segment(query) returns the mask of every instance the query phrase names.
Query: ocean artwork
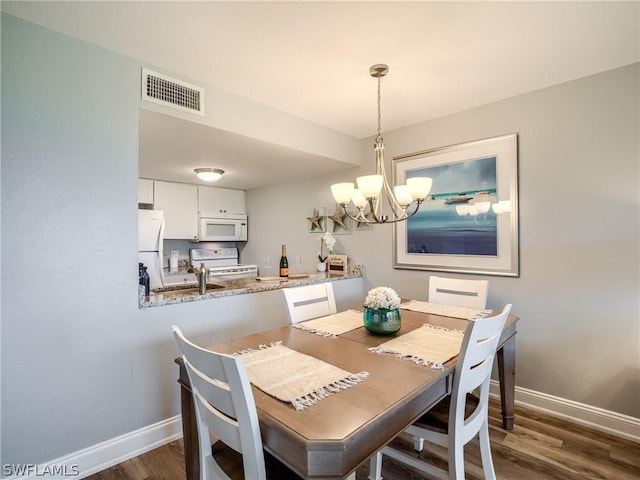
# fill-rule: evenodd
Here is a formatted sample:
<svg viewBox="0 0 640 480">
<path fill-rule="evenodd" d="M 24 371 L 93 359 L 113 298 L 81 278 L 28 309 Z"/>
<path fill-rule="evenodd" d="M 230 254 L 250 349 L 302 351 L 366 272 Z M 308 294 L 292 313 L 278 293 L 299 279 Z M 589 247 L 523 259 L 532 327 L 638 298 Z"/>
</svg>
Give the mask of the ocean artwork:
<svg viewBox="0 0 640 480">
<path fill-rule="evenodd" d="M 497 217 L 490 209 L 483 213 L 475 213 L 477 204 L 481 202 L 495 202 L 497 181 L 496 156 L 482 158 L 412 170 L 407 172 L 407 178 L 418 176 L 427 176 L 433 178 L 433 188 L 430 196 L 423 204 L 418 213 L 407 221 L 406 252 L 410 254 L 426 254 L 492 256 L 498 256 L 497 233 Z"/>
</svg>

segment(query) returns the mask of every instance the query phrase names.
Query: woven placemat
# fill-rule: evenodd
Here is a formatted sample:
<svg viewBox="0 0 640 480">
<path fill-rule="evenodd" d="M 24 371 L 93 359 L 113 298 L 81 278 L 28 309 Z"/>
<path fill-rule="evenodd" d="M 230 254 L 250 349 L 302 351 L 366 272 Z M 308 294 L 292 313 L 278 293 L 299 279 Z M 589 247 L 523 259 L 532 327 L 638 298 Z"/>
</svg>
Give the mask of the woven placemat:
<svg viewBox="0 0 640 480">
<path fill-rule="evenodd" d="M 444 363 L 459 354 L 463 338 L 464 332 L 457 330 L 451 330 L 428 324 L 384 343 L 376 347 L 369 348 L 369 350 L 378 353 L 390 353 L 401 359 L 409 359 L 420 365 L 430 366 L 435 369 L 443 369 Z"/>
<path fill-rule="evenodd" d="M 292 325 L 293 327 L 323 336 L 335 338 L 339 335 L 363 326 L 363 313 L 355 310 L 348 310 L 346 311 L 302 322 Z"/>
<path fill-rule="evenodd" d="M 316 358 L 296 351 L 277 342 L 270 346 L 262 345 L 256 350 L 247 350 L 234 354 L 240 356 L 245 364 L 251 383 L 264 392 L 282 401 L 290 403 L 298 410 L 314 405 L 320 400 L 334 394 L 358 384 L 368 376 L 368 372 L 350 373 Z"/>
<path fill-rule="evenodd" d="M 411 300 L 401 304 L 399 308 L 419 312 L 444 316 L 464 319 L 468 320 L 481 318 L 485 317 L 493 311 L 489 310 L 485 310 L 442 304 L 433 303 L 415 300 Z"/>
</svg>

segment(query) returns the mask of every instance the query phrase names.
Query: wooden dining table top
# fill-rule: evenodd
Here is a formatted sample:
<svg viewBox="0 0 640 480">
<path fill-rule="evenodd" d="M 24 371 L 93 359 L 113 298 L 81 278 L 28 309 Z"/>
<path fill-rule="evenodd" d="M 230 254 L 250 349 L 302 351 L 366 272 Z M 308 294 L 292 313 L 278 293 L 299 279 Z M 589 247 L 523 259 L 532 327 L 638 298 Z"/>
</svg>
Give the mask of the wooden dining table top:
<svg viewBox="0 0 640 480">
<path fill-rule="evenodd" d="M 373 335 L 361 327 L 333 338 L 324 337 L 290 326 L 286 326 L 208 346 L 211 350 L 230 354 L 279 342 L 294 350 L 314 357 L 351 373 L 368 372 L 368 377 L 360 383 L 321 400 L 317 404 L 299 411 L 295 410 L 292 405 L 281 401 L 252 386 L 259 418 L 264 448 L 304 478 L 343 478 L 450 392 L 451 380 L 455 358 L 445 363 L 444 369 L 435 369 L 387 354 L 378 354 L 367 350 L 428 323 L 451 329 L 465 330 L 468 321 L 460 319 L 402 310 L 402 328 L 393 336 Z M 517 317 L 511 315 L 507 321 L 503 334 L 504 340 L 514 333 Z"/>
</svg>

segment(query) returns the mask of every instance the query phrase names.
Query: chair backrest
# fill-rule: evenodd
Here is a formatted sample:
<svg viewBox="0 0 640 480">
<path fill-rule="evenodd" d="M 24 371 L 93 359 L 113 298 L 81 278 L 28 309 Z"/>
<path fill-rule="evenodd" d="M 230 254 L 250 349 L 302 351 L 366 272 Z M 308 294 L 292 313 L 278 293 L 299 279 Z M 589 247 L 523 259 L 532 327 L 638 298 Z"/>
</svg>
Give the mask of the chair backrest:
<svg viewBox="0 0 640 480">
<path fill-rule="evenodd" d="M 508 303 L 499 315 L 470 321 L 465 331 L 460 353 L 456 366 L 450 403 L 449 428 L 450 436 L 453 431 L 458 438 L 457 442 L 464 445 L 477 433 L 487 417 L 489 387 L 492 368 L 498 344 L 503 328 L 512 306 Z M 466 395 L 479 387 L 480 400 L 474 412 L 465 420 Z"/>
<path fill-rule="evenodd" d="M 428 302 L 480 309 L 485 309 L 488 292 L 488 280 L 475 280 L 457 279 L 434 276 L 430 276 L 429 281 L 429 287 Z"/>
<path fill-rule="evenodd" d="M 336 304 L 331 281 L 319 284 L 314 284 L 300 287 L 284 288 L 282 290 L 285 300 L 290 324 L 295 324 L 299 322 L 311 319 L 336 313 Z"/>
<path fill-rule="evenodd" d="M 213 478 L 229 478 L 212 457 L 210 432 L 228 446 L 242 454 L 245 478 L 263 479 L 266 475 L 263 449 L 255 403 L 245 366 L 241 359 L 207 350 L 194 344 L 184 337 L 180 329 L 176 326 L 171 327 L 185 364 L 191 385 L 196 413 L 200 455 L 200 476 L 201 480 Z"/>
</svg>

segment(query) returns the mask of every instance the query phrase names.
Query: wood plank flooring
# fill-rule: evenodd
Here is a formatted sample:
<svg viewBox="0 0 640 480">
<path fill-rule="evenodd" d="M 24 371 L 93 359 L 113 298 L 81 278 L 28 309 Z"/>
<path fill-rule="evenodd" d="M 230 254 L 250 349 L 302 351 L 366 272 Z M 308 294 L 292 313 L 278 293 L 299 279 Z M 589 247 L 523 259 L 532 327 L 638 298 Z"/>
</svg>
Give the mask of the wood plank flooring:
<svg viewBox="0 0 640 480">
<path fill-rule="evenodd" d="M 490 433 L 495 470 L 498 480 L 580 480 L 585 479 L 640 480 L 640 444 L 629 441 L 526 409 L 517 407 L 514 431 L 502 430 L 499 405 L 492 401 L 490 411 Z M 88 480 L 185 480 L 182 440 L 179 440 L 134 458 L 89 477 Z M 413 480 L 429 478 L 418 472 L 385 456 L 383 462 L 383 475 L 385 480 Z M 465 462 L 466 478 L 470 480 L 480 480 L 484 478 L 478 445 L 472 442 L 465 447 Z M 425 448 L 420 456 L 446 469 L 446 450 L 425 442 Z M 412 439 L 401 436 L 394 440 L 394 446 L 412 452 Z M 367 464 L 359 467 L 356 473 L 356 480 L 367 480 L 368 468 Z"/>
</svg>

